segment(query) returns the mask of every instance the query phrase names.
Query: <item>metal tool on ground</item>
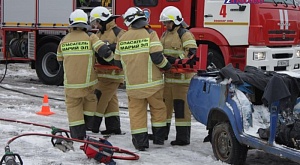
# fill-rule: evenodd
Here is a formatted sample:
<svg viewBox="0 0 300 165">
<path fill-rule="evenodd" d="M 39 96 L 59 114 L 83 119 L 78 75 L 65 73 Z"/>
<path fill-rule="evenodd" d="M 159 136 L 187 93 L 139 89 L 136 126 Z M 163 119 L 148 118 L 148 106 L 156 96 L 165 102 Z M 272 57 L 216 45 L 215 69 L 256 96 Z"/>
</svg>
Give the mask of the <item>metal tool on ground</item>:
<svg viewBox="0 0 300 165">
<path fill-rule="evenodd" d="M 10 147 L 7 145 L 5 148 L 5 154 L 0 161 L 0 164 L 2 165 L 4 163 L 6 165 L 23 165 L 23 162 L 20 156 L 19 155 L 19 154 L 14 153 L 10 151 Z"/>
<path fill-rule="evenodd" d="M 59 149 L 64 152 L 71 151 L 69 150 L 74 150 L 73 143 L 73 141 L 69 140 L 67 140 L 59 138 L 53 138 L 52 136 L 51 141 L 54 147 L 58 148 Z M 63 133 L 64 133 L 65 137 L 70 138 L 69 134 L 65 131 L 54 127 L 52 127 L 52 135 L 60 136 L 63 137 Z"/>
<path fill-rule="evenodd" d="M 33 123 L 15 120 L 10 119 L 6 119 L 0 118 L 0 120 L 10 122 L 15 122 L 25 124 L 29 124 L 33 125 L 52 129 L 52 134 L 34 133 L 29 133 L 21 134 L 12 138 L 7 142 L 5 150 L 6 151 L 0 162 L 1 165 L 4 163 L 16 163 L 14 164 L 5 164 L 8 165 L 22 165 L 23 163 L 21 157 L 17 154 L 11 152 L 9 148 L 9 144 L 15 140 L 21 137 L 26 136 L 37 136 L 52 137 L 51 141 L 54 147 L 58 148 L 64 152 L 74 149 L 72 144 L 75 142 L 84 143 L 84 145 L 80 148 L 84 151 L 88 158 L 93 158 L 101 163 L 108 165 L 116 165 L 113 159 L 130 160 L 138 160 L 139 156 L 131 151 L 125 150 L 114 146 L 105 139 L 104 138 L 100 138 L 97 140 L 87 136 L 85 140 L 81 140 L 72 138 L 70 138 L 68 134 L 70 131 L 58 128 L 52 126 L 48 126 L 40 124 Z M 84 146 L 90 146 L 91 144 L 95 149 L 92 155 L 86 150 Z M 103 151 L 110 151 L 110 154 L 108 154 Z"/>
</svg>

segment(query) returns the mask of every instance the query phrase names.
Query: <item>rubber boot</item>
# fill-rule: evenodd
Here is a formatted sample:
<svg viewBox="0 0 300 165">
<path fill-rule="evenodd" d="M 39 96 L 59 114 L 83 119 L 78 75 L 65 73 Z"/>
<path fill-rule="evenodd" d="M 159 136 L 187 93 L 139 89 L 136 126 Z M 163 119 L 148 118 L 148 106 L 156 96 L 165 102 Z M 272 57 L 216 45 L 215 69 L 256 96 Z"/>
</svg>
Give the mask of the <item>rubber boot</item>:
<svg viewBox="0 0 300 165">
<path fill-rule="evenodd" d="M 166 127 L 152 127 L 153 137 L 153 144 L 162 145 L 164 145 L 164 141 L 166 136 Z"/>
<path fill-rule="evenodd" d="M 120 123 L 120 117 L 118 116 L 112 116 L 110 117 L 106 117 L 105 120 L 106 130 L 102 131 L 101 130 L 101 134 L 121 134 Z"/>
<path fill-rule="evenodd" d="M 149 148 L 149 144 L 148 133 L 146 132 L 142 133 L 136 134 L 132 134 L 132 142 L 135 148 L 140 151 L 145 151 L 147 147 L 148 148 Z"/>
<path fill-rule="evenodd" d="M 92 130 L 93 126 L 94 118 L 94 116 L 90 116 L 84 115 L 84 119 L 86 128 L 86 130 Z"/>
<path fill-rule="evenodd" d="M 163 140 L 168 140 L 168 136 L 170 129 L 170 125 L 172 124 L 168 123 L 167 124 L 165 131 L 166 131 L 165 135 L 165 139 Z M 148 136 L 149 140 L 153 140 L 154 139 L 153 134 L 149 134 Z M 152 132 L 153 132 L 153 131 L 152 130 Z"/>
<path fill-rule="evenodd" d="M 93 126 L 91 131 L 94 133 L 99 133 L 100 132 L 99 128 L 100 130 L 100 126 L 102 122 L 102 117 L 94 116 L 94 119 Z"/>
<path fill-rule="evenodd" d="M 189 126 L 176 126 L 176 139 L 175 141 L 171 141 L 170 145 L 181 145 L 179 146 L 189 145 L 190 143 L 190 135 L 191 127 Z"/>
<path fill-rule="evenodd" d="M 83 140 L 86 136 L 86 128 L 85 124 L 81 124 L 83 125 L 72 126 L 68 127 L 70 128 L 70 133 L 72 138 Z"/>
<path fill-rule="evenodd" d="M 168 137 L 170 130 L 171 123 L 167 123 L 166 127 L 165 140 L 168 140 Z"/>
</svg>

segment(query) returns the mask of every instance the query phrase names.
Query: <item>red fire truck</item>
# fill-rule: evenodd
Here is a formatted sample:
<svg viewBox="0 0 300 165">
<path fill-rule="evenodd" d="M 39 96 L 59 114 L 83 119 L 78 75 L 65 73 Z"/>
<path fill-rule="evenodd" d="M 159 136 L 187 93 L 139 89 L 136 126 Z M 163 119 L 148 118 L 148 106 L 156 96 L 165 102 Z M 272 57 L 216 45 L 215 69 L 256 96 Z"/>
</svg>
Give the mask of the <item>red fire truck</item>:
<svg viewBox="0 0 300 165">
<path fill-rule="evenodd" d="M 11 63 L 15 62 L 27 62 L 31 64 L 31 68 L 35 69 L 40 80 L 46 84 L 62 84 L 63 80 L 63 72 L 60 68 L 56 60 L 56 51 L 59 41 L 67 32 L 69 22 L 68 18 L 73 9 L 80 8 L 89 13 L 94 6 L 104 6 L 110 8 L 114 14 L 122 15 L 130 6 L 137 6 L 143 9 L 148 17 L 149 22 L 152 27 L 160 36 L 165 29 L 159 21 L 159 15 L 163 8 L 170 5 L 178 7 L 182 12 L 184 19 L 190 26 L 190 30 L 194 35 L 198 44 L 208 44 L 209 53 L 212 55 L 212 62 L 218 69 L 231 62 L 237 68 L 243 69 L 245 65 L 250 65 L 258 67 L 265 70 L 276 71 L 298 71 L 300 67 L 300 6 L 293 0 L 262 0 L 261 3 L 251 3 L 255 1 L 241 0 L 236 1 L 226 0 L 1 0 L 1 34 L 3 42 L 3 55 L 0 59 L 2 63 L 7 62 Z M 124 28 L 123 22 L 123 18 L 118 18 L 117 23 Z M 231 2 L 240 2 L 234 4 Z"/>
</svg>

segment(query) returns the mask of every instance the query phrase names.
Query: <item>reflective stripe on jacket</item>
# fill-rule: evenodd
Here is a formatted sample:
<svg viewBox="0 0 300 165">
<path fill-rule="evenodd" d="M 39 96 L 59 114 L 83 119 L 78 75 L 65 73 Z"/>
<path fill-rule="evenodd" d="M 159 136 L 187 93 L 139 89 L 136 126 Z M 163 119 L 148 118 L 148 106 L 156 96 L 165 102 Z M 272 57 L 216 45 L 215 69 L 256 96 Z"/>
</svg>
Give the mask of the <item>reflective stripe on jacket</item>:
<svg viewBox="0 0 300 165">
<path fill-rule="evenodd" d="M 166 31 L 163 35 L 160 40 L 162 44 L 164 49 L 163 51 L 164 55 L 167 55 L 182 59 L 187 58 L 188 58 L 189 49 L 192 48 L 197 48 L 197 45 L 194 37 L 192 33 L 188 31 L 183 34 L 181 38 L 180 37 L 178 33 L 178 29 L 183 27 L 178 26 L 178 27 L 173 28 L 175 29 L 171 31 Z M 191 78 L 194 74 L 195 73 L 184 73 L 186 74 L 181 73 L 177 73 L 165 72 L 165 82 L 172 83 L 179 83 L 185 84 L 190 82 Z"/>
<path fill-rule="evenodd" d="M 100 47 L 105 44 L 94 34 L 89 36 L 85 31 L 79 30 L 75 30 L 71 29 L 70 33 L 65 36 L 61 41 L 58 47 L 57 56 L 57 61 L 63 61 L 64 73 L 64 88 L 84 88 L 95 85 L 98 82 L 96 73 L 94 70 L 95 59 L 94 52 L 95 50 L 97 52 Z"/>
<path fill-rule="evenodd" d="M 109 43 L 109 44 L 113 44 L 117 43 L 117 39 L 121 37 L 124 34 L 125 30 L 121 29 L 117 36 L 113 30 L 113 28 L 117 27 L 115 21 L 112 21 L 107 24 L 106 25 L 106 30 L 103 34 L 100 32 L 97 33 L 97 36 L 103 41 L 105 41 Z M 96 68 L 96 70 L 98 74 L 98 78 L 106 78 L 111 79 L 112 82 L 118 82 L 122 83 L 124 80 L 124 72 L 122 71 L 111 70 L 105 69 Z M 111 59 L 105 59 L 106 61 L 109 60 L 113 60 L 113 56 Z"/>
<path fill-rule="evenodd" d="M 155 65 L 152 61 L 150 53 L 161 52 L 157 54 L 161 56 L 163 55 L 161 53 L 163 49 L 158 37 L 155 31 L 149 31 L 144 28 L 139 29 L 129 28 L 129 30 L 122 35 L 117 45 L 115 53 L 115 60 L 121 60 L 125 76 L 127 95 L 136 98 L 146 98 L 152 95 L 160 89 L 163 88 L 163 77 L 161 72 L 159 68 L 163 68 L 167 64 L 167 60 L 165 58 L 161 58 L 162 60 L 159 64 Z"/>
</svg>

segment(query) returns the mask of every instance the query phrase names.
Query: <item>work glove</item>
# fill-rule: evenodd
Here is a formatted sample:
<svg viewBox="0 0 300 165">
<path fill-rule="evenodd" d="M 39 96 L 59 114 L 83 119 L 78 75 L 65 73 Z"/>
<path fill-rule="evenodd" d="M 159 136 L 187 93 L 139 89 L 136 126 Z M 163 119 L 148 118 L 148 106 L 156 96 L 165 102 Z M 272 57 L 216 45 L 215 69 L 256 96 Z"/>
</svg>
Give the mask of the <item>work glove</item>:
<svg viewBox="0 0 300 165">
<path fill-rule="evenodd" d="M 114 43 L 110 44 L 109 41 L 105 40 L 102 41 L 109 47 L 109 49 L 113 52 L 115 52 L 116 47 L 116 43 Z"/>
<path fill-rule="evenodd" d="M 112 52 L 115 52 L 116 47 L 116 43 L 115 43 L 108 45 L 108 46 Z"/>
<path fill-rule="evenodd" d="M 197 56 L 196 58 L 196 55 L 192 55 L 186 62 L 186 64 L 192 65 L 196 65 L 196 62 L 199 60 Z"/>
<path fill-rule="evenodd" d="M 172 64 L 175 64 L 176 61 L 181 60 L 177 58 L 172 56 L 165 55 L 166 59 Z"/>
<path fill-rule="evenodd" d="M 107 58 L 111 55 L 112 51 L 110 49 L 107 45 L 102 45 L 98 51 L 97 56 L 101 58 Z M 98 57 L 97 60 L 99 61 L 101 60 L 98 60 Z"/>
</svg>

